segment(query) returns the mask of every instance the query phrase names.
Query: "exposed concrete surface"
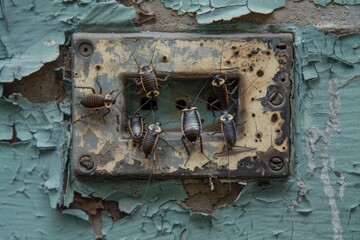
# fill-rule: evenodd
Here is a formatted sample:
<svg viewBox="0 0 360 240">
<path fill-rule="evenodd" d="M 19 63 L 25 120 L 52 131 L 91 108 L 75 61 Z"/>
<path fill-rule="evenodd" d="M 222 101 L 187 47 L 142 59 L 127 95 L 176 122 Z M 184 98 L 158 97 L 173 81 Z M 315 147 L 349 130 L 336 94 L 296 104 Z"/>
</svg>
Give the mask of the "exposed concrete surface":
<svg viewBox="0 0 360 240">
<path fill-rule="evenodd" d="M 252 13 L 236 18 L 230 22 L 250 22 L 262 24 L 277 24 L 288 23 L 301 26 L 312 25 L 325 30 L 334 31 L 334 29 L 353 29 L 353 31 L 359 31 L 360 13 L 360 6 L 351 6 L 331 3 L 326 8 L 309 1 L 287 0 L 284 8 L 280 8 L 269 14 Z M 196 20 L 195 15 L 191 13 L 179 15 L 177 11 L 166 9 L 160 1 L 143 1 L 139 4 L 135 4 L 130 0 L 120 1 L 129 6 L 131 5 L 138 9 L 142 9 L 155 14 L 155 20 L 152 20 L 141 25 L 141 29 L 145 31 L 187 31 L 191 26 L 196 25 Z"/>
</svg>

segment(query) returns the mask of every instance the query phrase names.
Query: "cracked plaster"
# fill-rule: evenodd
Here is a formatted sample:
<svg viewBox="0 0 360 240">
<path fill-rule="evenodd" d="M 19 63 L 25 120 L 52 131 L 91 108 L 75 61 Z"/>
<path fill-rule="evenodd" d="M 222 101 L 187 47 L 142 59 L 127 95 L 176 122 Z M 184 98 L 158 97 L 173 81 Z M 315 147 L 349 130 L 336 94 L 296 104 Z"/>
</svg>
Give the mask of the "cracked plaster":
<svg viewBox="0 0 360 240">
<path fill-rule="evenodd" d="M 226 236 L 230 239 L 316 239 L 320 238 L 339 239 L 355 239 L 359 234 L 360 213 L 358 207 L 360 203 L 357 192 L 359 187 L 360 163 L 358 159 L 359 133 L 358 122 L 360 115 L 358 96 L 360 85 L 360 61 L 358 53 L 359 34 L 340 36 L 333 34 L 327 34 L 311 27 L 277 26 L 239 24 L 233 26 L 236 30 L 251 31 L 266 31 L 271 30 L 290 31 L 295 34 L 295 55 L 293 121 L 294 172 L 291 178 L 263 186 L 253 182 L 247 184 L 238 200 L 232 205 L 219 208 L 213 216 L 193 214 L 176 203 L 187 197 L 180 181 L 157 181 L 151 183 L 144 198 L 146 185 L 143 181 L 117 182 L 108 183 L 105 188 L 102 182 L 78 182 L 69 176 L 66 188 L 66 195 L 62 190 L 62 170 L 66 167 L 70 135 L 62 112 L 58 111 L 54 102 L 43 104 L 33 104 L 18 95 L 0 101 L 0 118 L 1 128 L 6 130 L 0 132 L 1 174 L 0 198 L 2 213 L 0 224 L 2 235 L 5 239 L 19 239 L 34 238 L 89 239 L 92 235 L 91 225 L 84 221 L 88 216 L 75 211 L 66 211 L 67 215 L 51 210 L 59 204 L 68 205 L 72 202 L 74 190 L 85 196 L 92 196 L 119 202 L 119 208 L 130 215 L 119 221 L 113 223 L 108 216 L 103 216 L 103 234 L 109 239 L 137 239 L 170 238 L 205 239 Z M 8 139 L 13 125 L 16 130 L 16 139 Z M 24 55 L 20 54 L 25 62 L 31 57 L 39 57 L 33 54 Z M 228 28 L 219 25 L 199 29 L 216 28 L 221 29 Z M 50 58 L 56 57 L 56 52 L 49 51 Z M 29 62 L 30 71 L 37 69 Z M 63 34 L 64 30 L 59 27 L 59 33 Z"/>
</svg>

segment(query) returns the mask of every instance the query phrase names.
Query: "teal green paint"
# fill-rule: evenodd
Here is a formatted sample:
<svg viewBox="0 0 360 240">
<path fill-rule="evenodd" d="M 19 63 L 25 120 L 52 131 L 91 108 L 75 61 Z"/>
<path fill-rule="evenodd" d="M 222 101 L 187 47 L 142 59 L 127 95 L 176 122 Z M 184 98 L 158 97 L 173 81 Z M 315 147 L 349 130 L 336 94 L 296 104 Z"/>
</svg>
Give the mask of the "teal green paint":
<svg viewBox="0 0 360 240">
<path fill-rule="evenodd" d="M 104 2 L 100 4 L 97 4 L 85 13 L 81 21 L 80 25 L 86 25 L 95 26 L 98 28 L 105 27 L 106 29 L 110 27 L 126 25 L 134 18 L 136 17 L 135 10 L 131 7 L 126 7 L 122 5 L 115 1 L 110 1 L 108 2 Z"/>
<path fill-rule="evenodd" d="M 335 1 L 327 0 L 312 0 L 314 3 L 322 6 L 325 6 L 332 2 L 339 4 L 344 4 L 353 5 L 360 4 L 360 0 L 333 0 Z"/>
<path fill-rule="evenodd" d="M 0 180 L 2 184 L 0 188 L 0 204 L 2 213 L 0 218 L 1 238 L 6 239 L 86 239 L 92 238 L 92 231 L 89 223 L 69 216 L 63 215 L 54 209 L 60 198 L 62 180 L 61 175 L 62 169 L 61 164 L 65 157 L 64 146 L 70 138 L 67 133 L 67 128 L 66 124 L 62 123 L 62 118 L 47 120 L 41 104 L 33 104 L 18 96 L 17 98 L 12 97 L 8 100 L 4 99 L 0 99 L 0 123 L 10 125 L 15 124 L 17 131 L 17 136 L 21 141 L 16 143 L 0 142 Z M 58 142 L 52 149 L 42 150 L 36 147 L 36 141 L 34 136 L 38 131 L 56 133 Z M 63 135 L 51 126 L 56 123 L 61 125 L 65 134 Z M 47 193 L 54 196 L 50 202 L 46 194 Z M 36 120 L 33 116 L 37 116 Z"/>
<path fill-rule="evenodd" d="M 77 218 L 81 219 L 85 221 L 89 221 L 89 217 L 87 213 L 81 210 L 77 209 L 67 209 L 62 211 L 62 214 L 66 214 L 74 216 Z"/>
<path fill-rule="evenodd" d="M 11 140 L 12 138 L 13 132 L 13 130 L 12 126 L 10 126 L 5 124 L 1 124 L 0 127 L 0 141 L 3 140 Z"/>
<path fill-rule="evenodd" d="M 6 17 L 0 18 L 0 30 L 1 34 L 0 49 L 0 82 L 10 82 L 16 79 L 20 79 L 39 69 L 44 63 L 55 60 L 59 54 L 59 45 L 64 44 L 65 40 L 65 32 L 79 30 L 90 30 L 94 24 L 98 27 L 106 25 L 107 29 L 111 27 L 121 27 L 131 19 L 135 17 L 135 9 L 125 7 L 114 0 L 105 1 L 95 4 L 88 4 L 84 2 L 76 2 L 64 3 L 61 1 L 49 1 L 35 0 L 30 3 L 26 0 L 15 0 L 13 1 L 1 1 L 1 14 Z"/>
<path fill-rule="evenodd" d="M 218 0 L 210 0 L 194 1 L 186 0 L 182 1 L 178 0 L 162 0 L 164 6 L 173 10 L 177 10 L 179 14 L 183 14 L 187 12 L 197 12 L 196 16 L 198 24 L 209 24 L 215 21 L 228 21 L 234 18 L 238 17 L 254 12 L 265 14 L 271 13 L 276 9 L 285 6 L 285 0 L 268 1 L 262 0 L 228 0 L 224 1 Z"/>
<path fill-rule="evenodd" d="M 231 6 L 246 5 L 247 4 L 247 0 L 236 0 L 238 1 L 230 0 L 210 0 L 210 6 L 216 8 L 220 8 L 224 7 Z"/>
<path fill-rule="evenodd" d="M 211 7 L 207 6 L 201 6 L 199 10 L 196 11 L 197 14 L 203 14 L 211 11 L 213 9 Z"/>
<path fill-rule="evenodd" d="M 303 68 L 303 77 L 305 81 L 309 81 L 311 80 L 318 79 L 318 74 L 317 70 L 313 64 L 312 65 L 308 65 L 304 67 Z"/>
<path fill-rule="evenodd" d="M 326 6 L 328 4 L 332 2 L 332 0 L 313 0 L 314 3 L 322 6 Z"/>
<path fill-rule="evenodd" d="M 250 11 L 253 12 L 265 14 L 268 14 L 272 12 L 276 9 L 285 6 L 285 1 L 287 0 L 277 0 L 273 1 L 261 0 L 248 0 L 247 3 L 247 5 Z"/>
<path fill-rule="evenodd" d="M 334 47 L 334 53 L 335 57 L 339 59 L 343 63 L 351 65 L 356 64 L 360 62 L 360 34 L 350 34 L 352 35 L 340 36 Z"/>
<path fill-rule="evenodd" d="M 334 0 L 335 3 L 343 4 L 347 4 L 351 5 L 360 4 L 360 0 Z"/>
<path fill-rule="evenodd" d="M 1 40 L 0 38 L 0 60 L 2 59 L 6 59 L 8 57 L 8 53 L 6 48 L 2 41 Z"/>
<path fill-rule="evenodd" d="M 222 20 L 227 21 L 231 20 L 232 18 L 248 14 L 250 12 L 247 6 L 228 6 L 230 7 L 225 7 L 217 9 L 216 11 L 212 11 L 204 14 L 197 14 L 196 17 L 199 24 L 206 24 L 211 23 L 214 21 L 218 21 Z"/>
</svg>

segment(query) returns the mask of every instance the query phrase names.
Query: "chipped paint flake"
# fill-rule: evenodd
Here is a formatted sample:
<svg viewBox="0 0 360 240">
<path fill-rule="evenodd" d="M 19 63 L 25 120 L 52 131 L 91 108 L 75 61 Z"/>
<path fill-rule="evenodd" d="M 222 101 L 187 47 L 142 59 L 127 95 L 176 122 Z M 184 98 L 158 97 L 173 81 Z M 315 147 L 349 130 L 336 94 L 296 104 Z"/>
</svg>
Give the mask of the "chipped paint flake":
<svg viewBox="0 0 360 240">
<path fill-rule="evenodd" d="M 216 8 L 220 8 L 224 7 L 231 6 L 246 5 L 247 4 L 247 0 L 236 0 L 238 1 L 230 0 L 210 0 L 210 6 Z"/>
<path fill-rule="evenodd" d="M 77 28 L 87 29 L 96 26 L 104 25 L 113 27 L 126 26 L 132 18 L 136 16 L 134 8 L 130 7 L 125 7 L 114 0 L 104 1 L 94 4 L 86 3 L 82 1 L 78 3 L 64 3 L 60 1 L 47 1 L 45 2 L 34 0 L 30 6 L 27 0 L 16 1 L 16 4 L 11 1 L 1 1 L 1 13 L 6 14 L 6 17 L 0 18 L 0 32 L 2 33 L 0 41 L 0 82 L 11 82 L 16 79 L 20 79 L 41 68 L 45 62 L 55 61 L 59 54 L 59 45 L 64 44 L 66 31 L 72 31 Z M 38 26 L 35 28 L 31 27 Z"/>
<path fill-rule="evenodd" d="M 222 21 L 220 20 L 228 21 L 234 18 L 235 17 L 239 17 L 247 14 L 250 13 L 250 12 L 247 6 L 228 6 L 230 7 L 225 7 L 217 9 L 216 10 L 212 9 L 212 11 L 201 14 L 197 14 L 196 18 L 199 24 L 207 24 L 211 23 L 215 21 Z"/>
<path fill-rule="evenodd" d="M 314 3 L 322 6 L 325 6 L 331 2 L 333 1 L 331 0 L 312 0 Z"/>
<path fill-rule="evenodd" d="M 276 9 L 285 6 L 285 1 L 287 0 L 276 0 L 272 1 L 264 0 L 248 0 L 247 5 L 250 11 L 253 12 L 265 14 L 268 14 L 272 12 Z"/>
<path fill-rule="evenodd" d="M 227 0 L 223 1 L 219 0 L 212 0 L 192 1 L 192 6 L 190 0 L 177 1 L 171 0 L 162 0 L 164 6 L 173 10 L 177 10 L 179 14 L 183 14 L 187 12 L 197 12 L 197 22 L 200 24 L 208 24 L 217 21 L 229 21 L 234 18 L 242 16 L 253 12 L 265 14 L 268 14 L 272 12 L 276 9 L 285 6 L 285 0 L 268 1 L 264 0 Z"/>
</svg>

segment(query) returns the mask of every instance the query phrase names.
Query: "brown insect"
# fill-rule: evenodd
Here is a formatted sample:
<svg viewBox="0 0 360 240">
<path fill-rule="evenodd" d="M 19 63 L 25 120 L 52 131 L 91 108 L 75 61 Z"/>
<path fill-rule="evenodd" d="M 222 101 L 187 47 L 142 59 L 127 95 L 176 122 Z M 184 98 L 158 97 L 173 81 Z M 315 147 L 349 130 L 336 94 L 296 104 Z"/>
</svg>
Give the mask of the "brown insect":
<svg viewBox="0 0 360 240">
<path fill-rule="evenodd" d="M 80 120 L 91 116 L 97 114 L 97 111 L 97 110 L 105 108 L 108 111 L 102 116 L 104 117 L 108 114 L 110 113 L 110 107 L 113 105 L 117 107 L 115 104 L 116 104 L 116 98 L 123 92 L 121 91 L 114 97 L 112 97 L 112 94 L 118 90 L 114 90 L 107 94 L 103 95 L 102 92 L 102 88 L 100 84 L 96 78 L 96 82 L 99 87 L 99 93 L 96 93 L 95 89 L 93 87 L 79 86 L 73 87 L 76 88 L 85 89 L 89 89 L 93 92 L 92 93 L 84 96 L 80 101 L 80 105 L 88 109 L 92 109 L 96 111 L 90 114 L 83 116 L 82 116 L 74 122 L 72 123 L 75 123 Z"/>
<path fill-rule="evenodd" d="M 152 64 L 153 59 L 156 48 L 158 41 L 157 41 L 152 52 L 152 55 L 149 64 L 141 67 L 139 63 L 136 59 L 133 53 L 129 48 L 130 52 L 130 53 L 134 60 L 138 68 L 138 72 L 139 74 L 140 80 L 136 80 L 136 84 L 142 86 L 142 90 L 139 92 L 144 91 L 145 93 L 147 98 L 153 99 L 159 96 L 160 92 L 159 91 L 159 86 L 158 81 L 165 81 L 168 79 L 169 75 L 166 78 L 162 79 L 157 77 L 155 68 Z"/>
</svg>

